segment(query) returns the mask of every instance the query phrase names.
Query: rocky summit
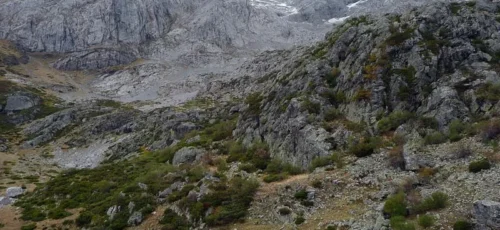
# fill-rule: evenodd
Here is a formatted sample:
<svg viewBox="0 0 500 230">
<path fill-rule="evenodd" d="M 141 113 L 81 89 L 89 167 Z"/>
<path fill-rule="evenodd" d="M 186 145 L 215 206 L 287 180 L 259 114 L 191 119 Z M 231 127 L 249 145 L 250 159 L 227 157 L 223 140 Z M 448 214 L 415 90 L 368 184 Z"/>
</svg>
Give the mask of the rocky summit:
<svg viewBox="0 0 500 230">
<path fill-rule="evenodd" d="M 158 229 L 167 230 L 200 229 L 298 229 L 413 230 L 417 229 L 500 230 L 500 3 L 488 0 L 469 1 L 303 0 L 85 0 L 0 0 L 0 229 Z"/>
</svg>

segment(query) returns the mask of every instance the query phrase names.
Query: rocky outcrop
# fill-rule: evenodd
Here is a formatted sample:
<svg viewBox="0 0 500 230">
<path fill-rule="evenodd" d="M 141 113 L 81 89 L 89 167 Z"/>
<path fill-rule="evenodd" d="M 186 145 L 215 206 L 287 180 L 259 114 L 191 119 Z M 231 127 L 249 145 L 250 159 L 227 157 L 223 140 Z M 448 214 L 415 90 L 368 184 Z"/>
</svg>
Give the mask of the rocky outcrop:
<svg viewBox="0 0 500 230">
<path fill-rule="evenodd" d="M 27 93 L 26 93 L 19 92 L 14 94 L 7 96 L 6 104 L 4 110 L 6 112 L 16 112 L 32 108 L 41 104 L 41 98 L 35 95 Z"/>
<path fill-rule="evenodd" d="M 0 197 L 0 208 L 3 208 L 1 207 L 9 205 L 13 202 L 11 198 L 7 197 Z"/>
<path fill-rule="evenodd" d="M 185 163 L 194 163 L 194 162 L 199 160 L 205 153 L 205 151 L 204 150 L 192 147 L 186 147 L 177 151 L 174 155 L 174 157 L 172 161 L 172 164 L 177 165 Z"/>
<path fill-rule="evenodd" d="M 85 51 L 77 52 L 69 54 L 65 57 L 56 61 L 53 65 L 57 69 L 70 71 L 79 70 L 95 70 L 113 66 L 122 65 L 128 64 L 136 60 L 135 55 L 131 53 L 113 50 L 103 49 L 95 49 L 97 50 Z"/>
<path fill-rule="evenodd" d="M 478 229 L 483 229 L 487 230 L 500 229 L 500 203 L 498 202 L 487 200 L 479 200 L 474 203 L 473 213 Z"/>
<path fill-rule="evenodd" d="M 32 0 L 27 1 L 19 0 L 1 2 L 0 8 L 0 37 L 17 42 L 32 52 L 66 52 L 83 50 L 95 45 L 104 45 L 117 46 L 123 44 L 139 44 L 159 37 L 168 30 L 173 22 L 173 18 L 169 9 L 172 1 L 155 0 L 139 1 L 127 0 L 123 1 L 107 0 L 79 2 L 64 0 L 51 1 L 47 0 L 40 1 Z"/>
<path fill-rule="evenodd" d="M 334 111 L 349 121 L 366 127 L 361 135 L 377 135 L 377 124 L 381 119 L 395 111 L 406 111 L 417 117 L 432 117 L 436 119 L 440 130 L 447 130 L 447 126 L 454 120 L 468 121 L 473 116 L 489 116 L 498 109 L 497 99 L 486 94 L 488 87 L 495 86 L 500 80 L 498 73 L 494 69 L 497 64 L 493 59 L 499 50 L 494 44 L 500 42 L 500 37 L 496 32 L 500 26 L 497 20 L 496 3 L 483 3 L 472 5 L 460 5 L 452 11 L 449 5 L 441 4 L 423 7 L 405 14 L 396 14 L 379 17 L 363 17 L 350 19 L 330 33 L 322 43 L 308 49 L 301 48 L 291 51 L 268 52 L 242 67 L 242 71 L 257 78 L 252 89 L 235 83 L 230 86 L 238 88 L 237 92 L 256 92 L 260 96 L 242 112 L 235 134 L 248 144 L 254 141 L 264 141 L 268 143 L 274 155 L 298 165 L 306 166 L 315 157 L 338 149 L 331 142 L 336 139 L 331 132 L 325 132 L 323 120 Z M 338 121 L 327 126 L 330 131 L 336 130 L 340 125 Z"/>
<path fill-rule="evenodd" d="M 24 189 L 20 187 L 9 187 L 8 189 L 7 187 L 6 193 L 7 197 L 11 198 L 15 198 L 23 194 L 24 193 Z"/>
</svg>

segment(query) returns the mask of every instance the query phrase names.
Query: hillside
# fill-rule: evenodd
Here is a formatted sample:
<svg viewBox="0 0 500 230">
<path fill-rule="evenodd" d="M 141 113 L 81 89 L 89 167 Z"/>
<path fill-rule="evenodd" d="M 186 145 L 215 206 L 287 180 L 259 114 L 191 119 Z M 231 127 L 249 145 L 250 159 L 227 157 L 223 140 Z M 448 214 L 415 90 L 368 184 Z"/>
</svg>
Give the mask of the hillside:
<svg viewBox="0 0 500 230">
<path fill-rule="evenodd" d="M 89 37 L 75 39 L 73 44 L 42 45 L 47 41 L 23 41 L 17 46 L 0 40 L 0 186 L 7 191 L 0 204 L 0 229 L 106 229 L 408 229 L 500 229 L 499 168 L 500 112 L 500 4 L 488 1 L 414 3 L 419 6 L 394 13 L 396 7 L 381 12 L 346 18 L 320 41 L 312 45 L 269 49 L 224 71 L 198 72 L 204 79 L 186 79 L 176 75 L 172 85 L 157 85 L 174 63 L 152 60 L 148 48 L 169 40 L 158 31 L 175 27 L 174 9 L 203 10 L 220 16 L 193 20 L 215 25 L 217 19 L 229 23 L 235 14 L 273 6 L 277 2 L 261 0 L 255 9 L 213 1 L 202 9 L 176 1 L 145 1 L 137 4 L 165 4 L 165 10 L 144 13 L 157 21 L 146 23 L 141 33 L 125 30 L 133 35 L 152 34 L 129 43 L 123 35 L 97 44 L 110 46 L 95 48 Z M 37 72 L 58 74 L 58 80 L 90 75 L 97 76 L 91 81 L 108 93 L 89 100 L 66 102 L 57 97 L 64 93 L 32 82 L 48 80 L 37 78 Z M 322 4 L 300 7 L 303 1 L 290 1 L 270 17 L 289 17 L 286 23 L 307 23 L 345 16 L 343 9 L 317 18 L 306 16 L 309 10 Z M 189 95 L 193 100 L 169 106 L 161 103 L 172 97 L 149 92 L 142 82 L 159 88 L 166 87 L 171 96 Z M 217 47 L 234 46 L 238 40 L 210 37 L 220 32 L 209 30 L 200 41 L 218 40 Z M 117 1 L 91 1 L 80 4 L 88 6 L 78 17 L 87 17 L 88 11 Z M 111 95 L 128 94 L 134 90 L 146 99 L 115 101 Z M 49 1 L 23 1 L 20 5 L 45 4 Z M 32 51 L 71 53 L 33 55 Z M 356 2 L 338 3 L 340 9 Z M 34 40 L 54 37 L 33 35 Z M 40 69 L 29 73 L 35 62 Z M 114 24 L 105 20 L 104 29 Z M 237 11 L 224 11 L 228 7 L 236 7 Z M 73 2 L 68 7 L 72 9 L 80 5 Z M 45 66 L 47 60 L 57 60 Z"/>
</svg>

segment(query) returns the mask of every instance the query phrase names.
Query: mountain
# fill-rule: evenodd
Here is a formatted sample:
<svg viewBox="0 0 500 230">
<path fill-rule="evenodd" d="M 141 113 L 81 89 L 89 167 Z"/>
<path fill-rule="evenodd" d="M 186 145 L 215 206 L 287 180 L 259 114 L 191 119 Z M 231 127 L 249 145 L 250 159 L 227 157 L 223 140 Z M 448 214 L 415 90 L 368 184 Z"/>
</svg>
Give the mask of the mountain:
<svg viewBox="0 0 500 230">
<path fill-rule="evenodd" d="M 500 5 L 494 2 L 348 1 L 257 0 L 253 1 L 83 1 L 24 1 L 0 1 L 0 62 L 0 132 L 1 186 L 8 188 L 0 200 L 0 224 L 10 228 L 127 229 L 413 229 L 433 226 L 442 229 L 498 229 L 499 141 L 500 45 Z M 38 26 L 28 23 L 37 17 Z"/>
</svg>

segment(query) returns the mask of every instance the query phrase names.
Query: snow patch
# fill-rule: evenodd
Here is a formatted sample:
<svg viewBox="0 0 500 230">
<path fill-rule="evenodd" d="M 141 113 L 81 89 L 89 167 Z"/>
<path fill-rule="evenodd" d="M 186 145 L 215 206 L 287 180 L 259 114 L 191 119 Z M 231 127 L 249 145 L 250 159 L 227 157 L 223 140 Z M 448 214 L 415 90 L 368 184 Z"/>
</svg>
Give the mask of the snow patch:
<svg viewBox="0 0 500 230">
<path fill-rule="evenodd" d="M 357 5 L 367 2 L 369 0 L 360 0 L 360 1 L 353 3 L 347 5 L 348 9 L 349 8 L 357 7 Z"/>
<path fill-rule="evenodd" d="M 351 16 L 345 16 L 347 17 L 335 18 L 330 19 L 326 22 L 329 24 L 335 24 L 340 23 L 344 21 L 350 17 Z"/>
<path fill-rule="evenodd" d="M 268 9 L 287 15 L 297 14 L 299 12 L 297 8 L 293 6 L 291 6 L 281 0 L 250 0 L 251 5 L 257 8 L 261 8 Z"/>
</svg>

